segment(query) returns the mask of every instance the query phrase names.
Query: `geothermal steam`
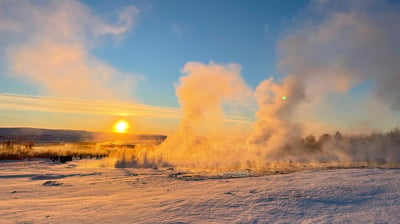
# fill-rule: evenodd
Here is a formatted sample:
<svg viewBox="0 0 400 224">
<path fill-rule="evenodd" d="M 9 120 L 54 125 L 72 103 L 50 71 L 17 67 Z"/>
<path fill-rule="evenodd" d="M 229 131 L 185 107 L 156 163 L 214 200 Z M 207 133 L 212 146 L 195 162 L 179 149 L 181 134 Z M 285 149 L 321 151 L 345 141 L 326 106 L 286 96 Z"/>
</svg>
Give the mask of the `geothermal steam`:
<svg viewBox="0 0 400 224">
<path fill-rule="evenodd" d="M 221 132 L 223 117 L 223 104 L 237 99 L 249 90 L 241 77 L 238 65 L 230 64 L 225 66 L 212 63 L 208 65 L 193 62 L 186 64 L 183 70 L 186 76 L 182 77 L 176 88 L 177 96 L 184 115 L 178 130 L 159 147 L 154 150 L 151 155 L 153 163 L 157 165 L 168 164 L 180 167 L 195 169 L 229 169 L 265 167 L 276 162 L 304 162 L 317 164 L 366 162 L 400 162 L 400 132 L 395 130 L 386 134 L 373 134 L 369 136 L 342 136 L 339 132 L 335 136 L 323 135 L 318 139 L 313 136 L 303 137 L 302 128 L 309 124 L 301 123 L 302 117 L 296 117 L 298 108 L 307 103 L 312 103 L 312 96 L 318 93 L 321 99 L 338 92 L 345 93 L 357 86 L 366 82 L 372 83 L 372 89 L 378 100 L 395 110 L 400 109 L 400 63 L 400 53 L 399 49 L 400 31 L 398 24 L 400 20 L 400 10 L 384 1 L 313 1 L 309 10 L 313 17 L 306 17 L 305 22 L 290 31 L 279 44 L 279 68 L 286 75 L 280 82 L 270 78 L 262 81 L 253 94 L 259 108 L 252 128 L 247 136 L 232 136 L 230 132 Z M 149 153 L 144 153 L 148 159 Z"/>
<path fill-rule="evenodd" d="M 278 148 L 285 144 L 286 141 L 290 141 L 294 139 L 298 139 L 301 135 L 301 126 L 292 120 L 292 116 L 297 106 L 304 98 L 304 93 L 299 82 L 292 77 L 287 77 L 281 85 L 274 83 L 274 78 L 267 79 L 260 83 L 256 90 L 254 95 L 257 101 L 258 109 L 256 116 L 257 120 L 254 125 L 254 129 L 248 139 L 251 144 L 263 145 L 270 148 Z M 285 96 L 285 100 L 281 98 Z"/>
<path fill-rule="evenodd" d="M 180 82 L 176 87 L 176 91 L 183 114 L 183 117 L 178 130 L 167 139 L 159 149 L 162 158 L 170 163 L 185 167 L 196 168 L 206 167 L 208 168 L 218 166 L 222 157 L 228 158 L 227 162 L 238 167 L 238 159 L 229 157 L 237 155 L 238 147 L 232 144 L 230 137 L 228 141 L 224 136 L 226 136 L 225 129 L 222 128 L 224 116 L 223 107 L 223 103 L 230 101 L 240 102 L 245 94 L 249 93 L 249 89 L 243 80 L 240 75 L 240 66 L 233 64 L 229 64 L 225 66 L 212 63 L 208 65 L 194 62 L 189 62 L 184 67 L 182 71 L 186 76 L 181 77 Z"/>
<path fill-rule="evenodd" d="M 400 29 L 398 25 L 400 18 L 399 6 L 391 5 L 386 1 L 320 1 L 320 3 L 314 2 L 309 11 L 313 16 L 304 18 L 306 22 L 290 32 L 280 43 L 279 48 L 280 55 L 279 68 L 284 73 L 296 77 L 305 84 L 301 87 L 309 94 L 315 94 L 326 95 L 332 92 L 346 92 L 355 87 L 366 82 L 372 83 L 373 91 L 380 101 L 385 103 L 393 109 L 400 110 L 400 92 L 397 88 L 400 84 L 400 53 L 399 49 Z"/>
</svg>

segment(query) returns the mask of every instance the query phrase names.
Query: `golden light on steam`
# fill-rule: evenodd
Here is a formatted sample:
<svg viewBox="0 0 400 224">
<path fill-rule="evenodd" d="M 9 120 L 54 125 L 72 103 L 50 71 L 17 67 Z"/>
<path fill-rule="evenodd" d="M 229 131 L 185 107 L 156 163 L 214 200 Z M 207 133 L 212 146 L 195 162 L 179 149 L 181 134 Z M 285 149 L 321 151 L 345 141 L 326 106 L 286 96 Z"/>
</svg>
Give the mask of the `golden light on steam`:
<svg viewBox="0 0 400 224">
<path fill-rule="evenodd" d="M 126 133 L 128 128 L 129 128 L 129 123 L 124 120 L 120 120 L 116 122 L 113 127 L 113 132 L 120 133 Z"/>
</svg>

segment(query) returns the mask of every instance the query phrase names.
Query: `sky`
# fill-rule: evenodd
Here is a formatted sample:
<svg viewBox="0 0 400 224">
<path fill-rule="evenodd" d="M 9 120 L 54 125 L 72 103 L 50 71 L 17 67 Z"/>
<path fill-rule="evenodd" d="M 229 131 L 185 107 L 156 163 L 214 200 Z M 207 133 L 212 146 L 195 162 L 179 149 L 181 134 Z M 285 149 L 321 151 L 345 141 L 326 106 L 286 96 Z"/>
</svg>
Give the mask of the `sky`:
<svg viewBox="0 0 400 224">
<path fill-rule="evenodd" d="M 0 0 L 0 127 L 31 127 L 109 131 L 117 119 L 125 119 L 130 123 L 131 133 L 171 133 L 194 111 L 212 107 L 208 112 L 204 109 L 204 114 L 221 113 L 227 129 L 249 130 L 261 120 L 268 122 L 278 117 L 278 124 L 299 123 L 306 132 L 327 132 L 337 130 L 360 133 L 390 129 L 399 125 L 400 93 L 396 86 L 400 83 L 400 69 L 397 62 L 400 57 L 400 31 L 398 27 L 400 3 L 396 1 L 332 1 L 328 0 L 266 1 L 194 1 L 172 0 L 98 1 L 86 0 L 54 1 L 50 0 L 24 1 Z M 264 89 L 264 93 L 275 95 L 285 89 L 288 99 L 284 105 L 257 100 L 257 89 Z M 271 108 L 280 107 L 274 113 L 261 111 L 264 104 Z M 207 104 L 216 96 L 215 106 Z M 222 72 L 228 76 L 215 79 Z"/>
</svg>

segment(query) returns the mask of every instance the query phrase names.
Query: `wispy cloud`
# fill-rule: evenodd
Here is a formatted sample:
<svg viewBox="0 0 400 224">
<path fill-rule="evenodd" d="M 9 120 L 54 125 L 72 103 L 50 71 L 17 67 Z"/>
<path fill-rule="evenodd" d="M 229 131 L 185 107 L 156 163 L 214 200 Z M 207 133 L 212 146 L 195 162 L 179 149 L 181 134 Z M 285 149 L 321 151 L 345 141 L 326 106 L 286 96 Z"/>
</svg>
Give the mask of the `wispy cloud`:
<svg viewBox="0 0 400 224">
<path fill-rule="evenodd" d="M 172 27 L 173 32 L 179 37 L 181 37 L 183 34 L 184 33 L 182 27 L 177 24 L 173 24 Z"/>
<path fill-rule="evenodd" d="M 46 112 L 73 113 L 92 114 L 112 115 L 123 116 L 161 117 L 179 118 L 180 114 L 179 110 L 175 108 L 159 107 L 152 106 L 128 102 L 120 101 L 92 100 L 75 99 L 38 96 L 33 96 L 9 94 L 0 94 L 0 109 L 7 110 L 41 111 Z"/>
<path fill-rule="evenodd" d="M 99 115 L 124 116 L 136 117 L 153 118 L 155 119 L 160 118 L 181 119 L 182 113 L 179 109 L 171 107 L 160 107 L 142 104 L 123 101 L 92 100 L 88 100 L 65 98 L 52 97 L 9 94 L 0 94 L 0 110 L 34 111 L 62 113 L 71 113 Z M 226 116 L 225 122 L 234 123 L 249 123 L 252 119 L 238 116 Z"/>
</svg>

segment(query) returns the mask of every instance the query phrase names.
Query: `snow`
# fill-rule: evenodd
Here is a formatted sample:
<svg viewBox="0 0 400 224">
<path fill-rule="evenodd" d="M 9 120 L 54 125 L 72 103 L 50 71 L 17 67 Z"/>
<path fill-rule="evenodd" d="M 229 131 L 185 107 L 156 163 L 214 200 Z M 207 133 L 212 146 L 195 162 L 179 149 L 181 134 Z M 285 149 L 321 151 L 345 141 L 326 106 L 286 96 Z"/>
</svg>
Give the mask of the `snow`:
<svg viewBox="0 0 400 224">
<path fill-rule="evenodd" d="M 160 169 L 111 168 L 95 166 L 92 161 L 76 161 L 65 164 L 54 164 L 45 160 L 23 162 L 9 161 L 0 163 L 0 223 L 397 223 L 400 218 L 400 169 L 349 169 L 309 170 L 290 173 L 252 177 L 239 172 L 238 178 L 224 178 L 223 174 L 216 178 L 179 178 L 178 170 Z M 232 173 L 225 176 L 232 177 Z"/>
</svg>

